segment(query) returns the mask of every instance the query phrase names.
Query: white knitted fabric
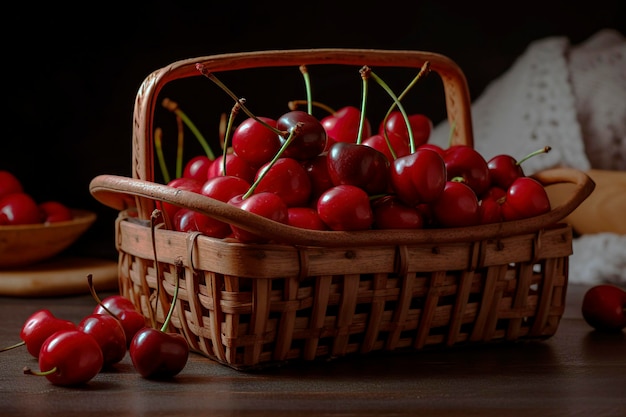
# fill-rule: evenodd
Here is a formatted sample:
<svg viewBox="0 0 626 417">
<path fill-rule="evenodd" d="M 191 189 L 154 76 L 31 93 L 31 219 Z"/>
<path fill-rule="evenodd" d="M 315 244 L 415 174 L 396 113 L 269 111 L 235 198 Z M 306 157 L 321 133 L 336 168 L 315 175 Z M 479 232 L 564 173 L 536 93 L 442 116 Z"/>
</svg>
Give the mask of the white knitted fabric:
<svg viewBox="0 0 626 417">
<path fill-rule="evenodd" d="M 546 146 L 551 146 L 551 151 L 526 160 L 522 166 L 526 174 L 557 166 L 566 166 L 584 170 L 592 169 L 626 170 L 626 38 L 617 31 L 606 29 L 598 32 L 584 43 L 574 46 L 564 37 L 545 38 L 531 43 L 525 51 L 502 76 L 492 82 L 472 104 L 472 118 L 475 148 L 488 159 L 497 154 L 509 154 L 518 159 Z M 575 239 L 569 277 L 571 283 L 598 283 L 603 282 L 626 283 L 626 236 L 607 233 L 587 235 Z M 434 128 L 430 142 L 446 147 L 450 126 L 446 120 Z"/>
</svg>

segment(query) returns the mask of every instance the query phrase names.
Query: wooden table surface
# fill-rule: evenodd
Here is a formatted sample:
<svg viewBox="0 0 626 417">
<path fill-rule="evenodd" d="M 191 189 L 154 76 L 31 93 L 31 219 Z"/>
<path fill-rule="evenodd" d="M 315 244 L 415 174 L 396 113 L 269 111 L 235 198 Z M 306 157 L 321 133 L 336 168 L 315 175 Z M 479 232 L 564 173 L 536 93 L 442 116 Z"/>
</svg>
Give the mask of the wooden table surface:
<svg viewBox="0 0 626 417">
<path fill-rule="evenodd" d="M 611 335 L 595 333 L 583 320 L 580 313 L 580 303 L 587 286 L 569 285 L 567 297 L 567 308 L 556 334 L 546 341 L 486 345 L 471 348 L 417 352 L 406 354 L 356 356 L 323 363 L 295 364 L 262 372 L 247 373 L 234 370 L 192 353 L 185 369 L 171 382 L 158 382 L 141 378 L 134 370 L 128 354 L 113 370 L 102 372 L 81 389 L 53 386 L 46 378 L 22 374 L 23 366 L 39 369 L 36 360 L 22 347 L 0 353 L 0 416 L 104 416 L 113 417 L 136 416 L 342 416 L 497 416 L 507 417 L 594 416 L 626 416 L 626 332 Z M 48 308 L 57 316 L 77 322 L 94 308 L 94 302 L 89 294 L 41 298 L 0 297 L 0 346 L 9 346 L 19 341 L 20 328 L 29 315 L 40 308 Z"/>
</svg>

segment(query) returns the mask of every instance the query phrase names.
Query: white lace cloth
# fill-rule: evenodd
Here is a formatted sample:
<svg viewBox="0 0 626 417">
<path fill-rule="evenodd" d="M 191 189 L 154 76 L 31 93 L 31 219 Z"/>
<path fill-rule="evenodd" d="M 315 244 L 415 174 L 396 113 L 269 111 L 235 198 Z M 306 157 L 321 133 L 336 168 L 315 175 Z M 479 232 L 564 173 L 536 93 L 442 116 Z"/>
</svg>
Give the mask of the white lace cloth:
<svg viewBox="0 0 626 417">
<path fill-rule="evenodd" d="M 549 145 L 552 149 L 549 153 L 536 156 L 524 162 L 523 167 L 526 174 L 557 166 L 567 166 L 582 169 L 626 170 L 626 38 L 617 31 L 606 29 L 599 32 L 580 45 L 573 45 L 564 37 L 545 38 L 531 43 L 525 51 L 502 76 L 492 82 L 472 104 L 472 118 L 475 147 L 488 159 L 496 154 L 507 153 L 519 159 L 532 152 Z M 626 236 L 609 233 L 586 235 L 574 240 L 574 253 L 570 258 L 569 283 L 593 283 L 603 282 L 626 283 Z M 443 122 L 434 128 L 431 141 L 441 146 L 447 146 L 450 125 Z"/>
</svg>

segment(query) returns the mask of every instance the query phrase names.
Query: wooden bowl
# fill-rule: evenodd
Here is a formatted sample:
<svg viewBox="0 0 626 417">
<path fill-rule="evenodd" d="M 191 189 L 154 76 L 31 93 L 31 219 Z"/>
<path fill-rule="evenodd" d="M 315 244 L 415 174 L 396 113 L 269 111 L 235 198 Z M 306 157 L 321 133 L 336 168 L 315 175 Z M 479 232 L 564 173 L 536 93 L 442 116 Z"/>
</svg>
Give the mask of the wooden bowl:
<svg viewBox="0 0 626 417">
<path fill-rule="evenodd" d="M 10 226 L 0 226 L 0 269 L 4 269 L 30 265 L 53 257 L 72 245 L 96 220 L 96 214 L 90 211 L 73 209 L 74 220 L 47 224 L 37 224 Z"/>
</svg>

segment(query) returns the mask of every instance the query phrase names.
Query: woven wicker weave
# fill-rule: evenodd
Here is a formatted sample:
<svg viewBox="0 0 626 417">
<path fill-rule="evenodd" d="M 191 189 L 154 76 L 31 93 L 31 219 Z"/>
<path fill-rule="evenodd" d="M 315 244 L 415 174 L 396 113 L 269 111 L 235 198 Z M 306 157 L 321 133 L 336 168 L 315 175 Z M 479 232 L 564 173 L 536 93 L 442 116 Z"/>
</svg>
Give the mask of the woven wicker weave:
<svg viewBox="0 0 626 417">
<path fill-rule="evenodd" d="M 298 360 L 311 360 L 380 351 L 406 351 L 491 342 L 549 338 L 555 333 L 564 310 L 568 272 L 568 258 L 572 251 L 572 229 L 561 221 L 591 193 L 595 184 L 584 173 L 571 169 L 552 169 L 534 176 L 544 184 L 573 183 L 572 197 L 545 215 L 519 221 L 455 229 L 385 230 L 350 232 L 304 230 L 276 223 L 204 196 L 154 183 L 153 116 L 158 93 L 169 81 L 198 75 L 197 62 L 214 72 L 248 68 L 324 64 L 383 66 L 419 68 L 428 60 L 443 81 L 449 120 L 458 126 L 452 142 L 473 145 L 469 96 L 463 72 L 448 58 L 430 52 L 329 49 L 224 54 L 181 61 L 154 72 L 145 81 L 137 95 L 133 141 L 133 178 L 102 174 L 91 181 L 90 190 L 96 199 L 120 212 L 116 226 L 120 292 L 132 300 L 150 321 L 162 323 L 171 304 L 177 279 L 180 289 L 170 328 L 183 334 L 193 350 L 238 370 L 251 370 Z M 191 208 L 285 244 L 250 244 L 151 227 L 150 218 L 158 200 Z M 182 276 L 176 271 L 181 263 L 185 270 Z"/>
</svg>

